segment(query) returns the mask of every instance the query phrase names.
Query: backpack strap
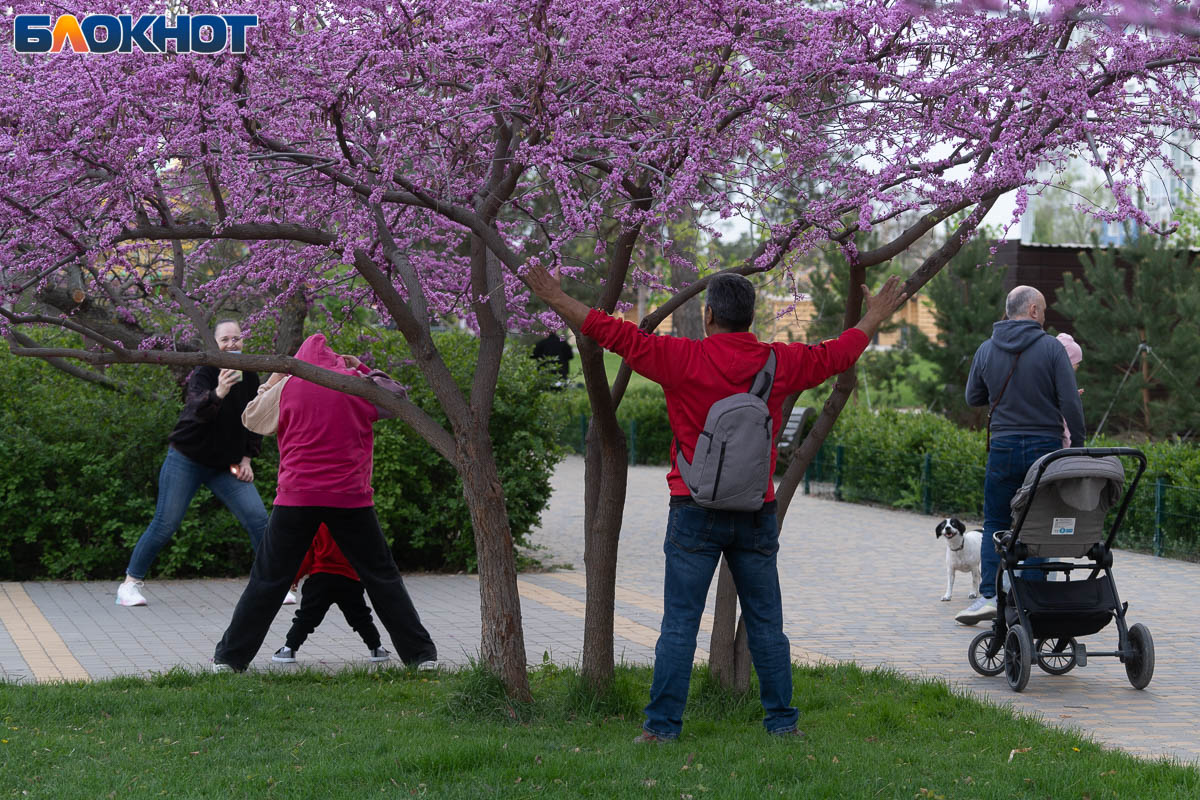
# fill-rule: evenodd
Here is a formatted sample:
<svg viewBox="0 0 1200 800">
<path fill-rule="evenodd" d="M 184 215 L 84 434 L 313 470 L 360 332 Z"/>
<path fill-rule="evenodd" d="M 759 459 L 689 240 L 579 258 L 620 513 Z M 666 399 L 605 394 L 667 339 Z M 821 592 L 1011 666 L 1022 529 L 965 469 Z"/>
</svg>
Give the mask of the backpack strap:
<svg viewBox="0 0 1200 800">
<path fill-rule="evenodd" d="M 763 367 L 754 377 L 749 393 L 757 396 L 765 402 L 769 398 L 773 385 L 776 369 L 776 354 L 771 346 L 768 358 Z"/>
<path fill-rule="evenodd" d="M 990 431 L 992 416 L 1005 392 L 1014 372 L 1020 357 L 1024 351 L 1017 353 L 1010 370 L 995 400 L 991 405 L 988 412 L 987 420 L 985 444 L 985 452 L 990 452 Z"/>
</svg>

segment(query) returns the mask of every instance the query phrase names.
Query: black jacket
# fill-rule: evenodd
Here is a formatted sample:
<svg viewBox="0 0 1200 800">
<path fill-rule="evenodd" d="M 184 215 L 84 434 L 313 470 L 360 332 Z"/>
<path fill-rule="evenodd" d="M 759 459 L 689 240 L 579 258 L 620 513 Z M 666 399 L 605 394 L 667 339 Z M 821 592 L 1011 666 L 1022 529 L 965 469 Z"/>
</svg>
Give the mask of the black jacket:
<svg viewBox="0 0 1200 800">
<path fill-rule="evenodd" d="M 999 394 L 1019 352 L 1020 358 L 992 416 L 991 435 L 1044 435 L 1058 438 L 1062 436 L 1062 420 L 1066 421 L 1073 447 L 1084 447 L 1084 429 L 1082 407 L 1073 370 L 1065 349 L 1059 341 L 1048 334 L 1034 320 L 1003 320 L 993 324 L 993 336 L 984 342 L 975 353 L 966 386 L 965 397 L 969 406 L 990 406 Z"/>
<path fill-rule="evenodd" d="M 255 457 L 261 450 L 262 437 L 247 430 L 241 423 L 241 415 L 246 406 L 256 395 L 259 384 L 257 373 L 244 371 L 243 380 L 233 386 L 224 399 L 218 398 L 215 392 L 219 368 L 201 365 L 192 373 L 187 384 L 185 406 L 174 429 L 169 437 L 170 444 L 181 453 L 194 461 L 209 467 L 225 469 L 240 462 L 244 456 Z"/>
</svg>

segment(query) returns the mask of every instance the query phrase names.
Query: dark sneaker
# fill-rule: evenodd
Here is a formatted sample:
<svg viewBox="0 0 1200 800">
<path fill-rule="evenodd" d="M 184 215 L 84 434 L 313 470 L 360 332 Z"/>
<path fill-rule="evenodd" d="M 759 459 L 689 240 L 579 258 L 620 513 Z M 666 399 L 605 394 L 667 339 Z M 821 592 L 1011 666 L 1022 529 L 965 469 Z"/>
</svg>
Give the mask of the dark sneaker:
<svg viewBox="0 0 1200 800">
<path fill-rule="evenodd" d="M 293 649 L 286 646 L 283 646 L 276 651 L 272 656 L 272 661 L 280 663 L 296 663 L 297 660 Z"/>
<path fill-rule="evenodd" d="M 959 623 L 965 625 L 974 625 L 981 621 L 995 619 L 997 612 L 997 603 L 995 598 L 980 597 L 965 609 L 955 616 L 955 620 Z"/>
<path fill-rule="evenodd" d="M 390 659 L 390 652 L 381 646 L 369 650 L 369 660 L 373 662 L 382 662 Z"/>
<path fill-rule="evenodd" d="M 633 741 L 634 744 L 662 744 L 671 742 L 675 740 L 658 736 L 647 731 L 643 730 Z"/>
</svg>

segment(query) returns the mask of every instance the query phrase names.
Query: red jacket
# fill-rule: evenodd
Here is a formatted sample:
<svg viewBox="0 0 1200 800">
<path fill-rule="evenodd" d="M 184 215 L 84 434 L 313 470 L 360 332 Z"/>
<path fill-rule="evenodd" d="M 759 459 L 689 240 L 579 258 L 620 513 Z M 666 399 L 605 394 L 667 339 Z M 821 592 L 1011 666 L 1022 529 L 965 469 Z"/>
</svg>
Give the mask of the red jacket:
<svg viewBox="0 0 1200 800">
<path fill-rule="evenodd" d="M 359 576 L 342 553 L 333 539 L 326 525 L 322 522 L 293 582 L 297 583 L 306 575 L 318 573 L 329 573 L 341 575 L 357 581 Z"/>
<path fill-rule="evenodd" d="M 357 508 L 372 506 L 373 423 L 379 418 L 378 409 L 366 400 L 293 377 L 284 386 L 280 395 L 277 437 L 280 456 L 276 505 Z M 322 334 L 313 334 L 302 344 L 295 357 L 300 360 L 350 375 L 360 375 L 370 371 L 364 366 L 357 369 L 347 368 L 342 360 L 327 344 Z"/>
<path fill-rule="evenodd" d="M 838 338 L 815 345 L 760 342 L 753 333 L 721 333 L 698 340 L 645 333 L 635 325 L 592 308 L 585 321 L 581 332 L 595 339 L 601 346 L 622 356 L 634 371 L 663 386 L 668 416 L 676 440 L 671 449 L 671 468 L 667 475 L 671 496 L 690 495 L 675 463 L 675 446 L 681 447 L 684 457 L 690 462 L 709 409 L 716 401 L 735 393 L 748 391 L 754 375 L 766 364 L 769 347 L 775 351 L 777 362 L 775 381 L 767 404 L 773 419 L 773 436 L 777 436 L 782 423 L 782 405 L 789 394 L 819 385 L 829 377 L 851 368 L 868 344 L 867 336 L 857 328 L 848 329 Z M 769 481 L 764 501 L 774 500 L 774 483 Z M 777 453 L 772 447 L 771 475 L 774 471 Z"/>
</svg>

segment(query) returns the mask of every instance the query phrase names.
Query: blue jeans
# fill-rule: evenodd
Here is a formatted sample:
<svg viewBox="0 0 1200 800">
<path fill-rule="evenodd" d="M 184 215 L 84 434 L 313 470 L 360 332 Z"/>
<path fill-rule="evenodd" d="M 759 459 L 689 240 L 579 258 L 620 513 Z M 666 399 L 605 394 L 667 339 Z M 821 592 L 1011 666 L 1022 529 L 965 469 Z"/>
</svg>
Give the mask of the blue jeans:
<svg viewBox="0 0 1200 800">
<path fill-rule="evenodd" d="M 1061 436 L 1006 435 L 992 438 L 987 461 L 984 492 L 984 524 L 981 551 L 981 577 L 980 594 L 990 599 L 996 595 L 996 580 L 1001 557 L 995 550 L 992 537 L 993 532 L 1011 529 L 1013 524 L 1011 501 L 1023 483 L 1029 468 L 1038 457 L 1062 448 Z M 1044 573 L 1030 571 L 1024 578 L 1028 580 L 1044 580 Z M 1027 559 L 1032 564 L 1040 559 Z"/>
<path fill-rule="evenodd" d="M 126 571 L 129 576 L 139 580 L 143 579 L 160 551 L 170 540 L 181 524 L 185 512 L 198 489 L 203 483 L 231 511 L 249 534 L 252 548 L 256 550 L 266 528 L 268 517 L 262 499 L 252 483 L 238 480 L 227 468 L 214 468 L 199 464 L 173 448 L 168 448 L 168 453 L 160 469 L 159 484 L 155 514 L 147 529 L 138 540 Z"/>
<path fill-rule="evenodd" d="M 773 503 L 757 513 L 708 510 L 693 504 L 671 504 L 664 550 L 666 557 L 663 618 L 655 653 L 654 672 L 644 730 L 663 739 L 678 738 L 689 688 L 699 626 L 714 572 L 723 553 L 734 577 L 746 627 L 750 652 L 760 685 L 760 698 L 765 711 L 764 725 L 769 733 L 782 734 L 796 729 L 798 712 L 792 705 L 792 681 L 790 643 L 784 634 L 780 590 L 776 561 L 779 548 L 777 518 Z"/>
</svg>

